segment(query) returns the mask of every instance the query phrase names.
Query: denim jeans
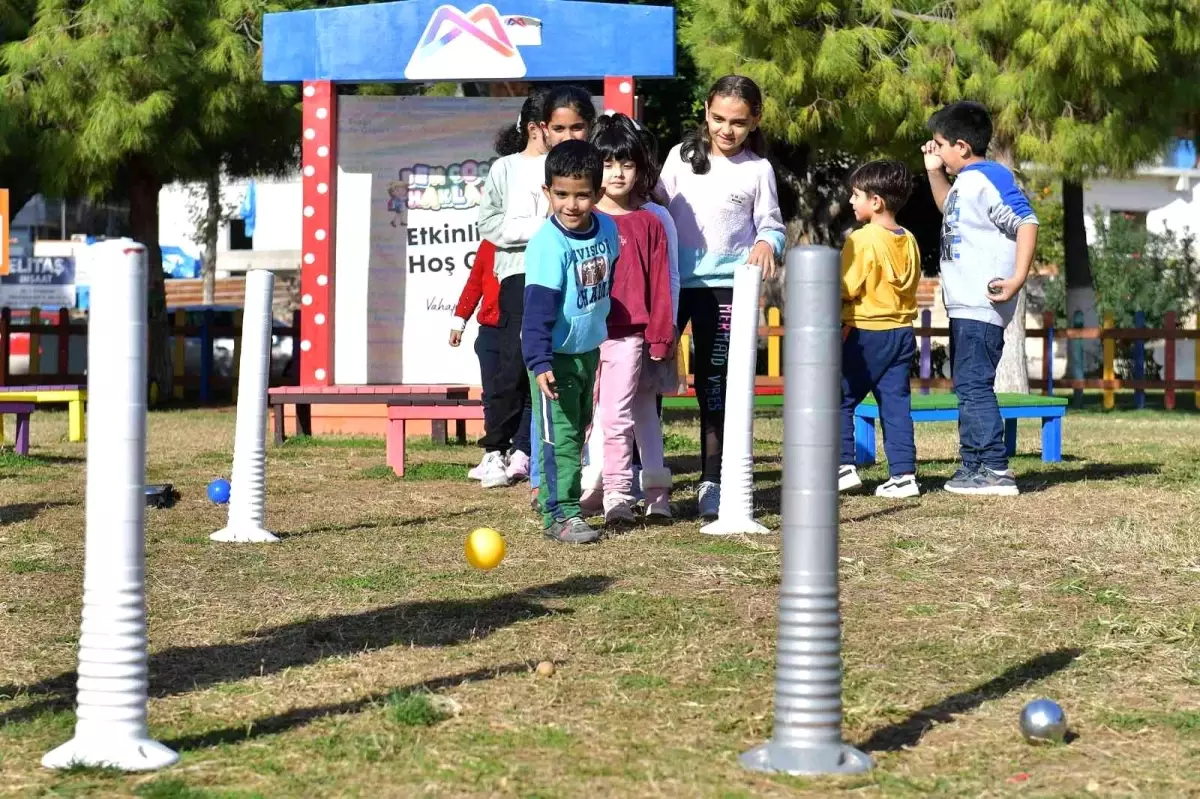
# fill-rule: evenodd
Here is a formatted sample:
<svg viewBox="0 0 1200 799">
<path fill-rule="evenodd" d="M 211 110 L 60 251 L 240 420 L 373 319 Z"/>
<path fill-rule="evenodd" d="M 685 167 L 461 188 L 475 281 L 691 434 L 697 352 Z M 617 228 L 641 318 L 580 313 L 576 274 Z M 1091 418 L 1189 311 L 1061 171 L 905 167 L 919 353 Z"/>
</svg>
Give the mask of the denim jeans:
<svg viewBox="0 0 1200 799">
<path fill-rule="evenodd" d="M 994 388 L 996 369 L 1003 351 L 1004 328 L 981 321 L 951 318 L 950 323 L 950 358 L 954 388 L 958 398 L 960 448 L 963 465 L 969 469 L 978 469 L 981 465 L 996 471 L 1005 471 L 1008 467 L 1003 431 L 1003 425 Z"/>
<path fill-rule="evenodd" d="M 873 394 L 878 404 L 890 477 L 916 473 L 916 455 L 911 411 L 910 370 L 915 348 L 915 337 L 911 326 L 886 330 L 865 330 L 852 328 L 843 344 L 842 368 L 841 443 L 840 464 L 855 465 L 854 410 L 868 394 Z"/>
</svg>

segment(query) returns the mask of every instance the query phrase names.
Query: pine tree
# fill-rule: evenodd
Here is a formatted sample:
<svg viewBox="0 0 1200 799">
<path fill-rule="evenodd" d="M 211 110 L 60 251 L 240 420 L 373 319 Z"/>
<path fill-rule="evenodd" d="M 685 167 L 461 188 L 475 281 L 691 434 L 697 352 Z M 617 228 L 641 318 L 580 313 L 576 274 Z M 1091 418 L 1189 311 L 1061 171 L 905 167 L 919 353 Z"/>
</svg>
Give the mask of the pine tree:
<svg viewBox="0 0 1200 799">
<path fill-rule="evenodd" d="M 209 174 L 215 166 L 235 173 L 273 162 L 279 152 L 290 152 L 299 126 L 288 116 L 296 101 L 295 88 L 263 85 L 260 72 L 260 25 L 266 3 L 243 0 L 38 0 L 36 20 L 24 40 L 6 45 L 2 53 L 7 72 L 2 85 L 4 99 L 39 126 L 38 163 L 43 187 L 65 196 L 118 192 L 129 198 L 131 234 L 149 248 L 148 306 L 150 329 L 150 380 L 160 397 L 168 397 L 172 374 L 164 281 L 158 237 L 158 194 L 165 183 Z"/>
<path fill-rule="evenodd" d="M 935 108 L 958 99 L 976 99 L 992 109 L 996 131 L 989 157 L 1014 165 L 1035 164 L 1075 183 L 1100 172 L 1122 175 L 1157 154 L 1185 114 L 1200 106 L 1200 0 L 982 0 L 889 2 L 885 0 L 689 0 L 691 15 L 683 36 L 701 69 L 710 75 L 737 72 L 757 79 L 766 91 L 765 126 L 774 137 L 863 155 L 896 154 L 918 166 L 915 147 L 926 138 L 925 121 Z M 996 384 L 1004 389 L 1027 390 L 1022 312 L 1005 336 L 1008 359 Z"/>
</svg>

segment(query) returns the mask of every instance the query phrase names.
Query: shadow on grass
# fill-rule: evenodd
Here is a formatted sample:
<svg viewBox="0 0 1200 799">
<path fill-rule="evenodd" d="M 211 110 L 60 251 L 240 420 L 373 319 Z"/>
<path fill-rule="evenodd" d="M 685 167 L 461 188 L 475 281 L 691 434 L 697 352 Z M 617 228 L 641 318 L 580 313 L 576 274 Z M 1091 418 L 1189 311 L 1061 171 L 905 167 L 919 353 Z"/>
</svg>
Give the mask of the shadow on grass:
<svg viewBox="0 0 1200 799">
<path fill-rule="evenodd" d="M 48 502 L 22 503 L 11 505 L 0 506 L 0 525 L 5 525 L 32 520 L 41 512 L 52 508 L 74 506 L 80 503 L 60 501 L 52 501 Z"/>
<path fill-rule="evenodd" d="M 426 515 L 406 518 L 388 519 L 369 519 L 360 521 L 317 524 L 292 531 L 273 531 L 280 539 L 293 539 L 311 535 L 326 533 L 346 533 L 383 528 L 419 526 L 439 522 L 458 517 L 473 515 L 480 510 L 475 507 L 467 509 L 437 514 L 436 516 Z"/>
<path fill-rule="evenodd" d="M 1032 493 L 1042 491 L 1057 485 L 1075 483 L 1083 481 L 1116 481 L 1131 477 L 1157 475 L 1162 471 L 1162 464 L 1143 462 L 1122 464 L 1093 463 L 1075 468 L 1060 469 L 1050 468 L 1023 470 L 1017 474 L 1018 486 L 1023 493 Z"/>
<path fill-rule="evenodd" d="M 1067 668 L 1081 655 L 1083 650 L 1074 648 L 1064 648 L 1040 655 L 1009 668 L 991 680 L 945 698 L 936 703 L 922 708 L 902 721 L 875 731 L 869 739 L 858 747 L 867 752 L 896 751 L 917 745 L 925 733 L 937 724 L 950 723 L 956 716 L 977 708 L 986 702 L 998 699 Z"/>
<path fill-rule="evenodd" d="M 253 720 L 233 726 L 165 741 L 165 745 L 178 751 L 184 751 L 238 743 L 266 736 L 279 734 L 327 717 L 361 712 L 373 706 L 384 704 L 394 693 L 435 693 L 467 683 L 488 680 L 507 675 L 531 672 L 538 665 L 532 661 L 508 664 L 493 668 L 484 668 L 433 679 L 378 693 L 352 701 L 294 709 L 278 714 Z"/>
<path fill-rule="evenodd" d="M 409 602 L 359 613 L 309 619 L 246 634 L 244 641 L 202 646 L 176 647 L 150 655 L 150 696 L 163 697 L 316 663 L 323 660 L 397 645 L 430 647 L 455 645 L 481 638 L 518 622 L 556 615 L 568 615 L 573 611 L 546 607 L 541 600 L 603 593 L 615 580 L 607 575 L 581 575 L 515 592 L 469 600 L 444 600 Z M 0 697 L 42 697 L 32 704 L 0 714 L 0 725 L 23 721 L 48 710 L 69 708 L 73 705 L 76 672 L 68 671 L 30 686 L 0 685 Z"/>
</svg>

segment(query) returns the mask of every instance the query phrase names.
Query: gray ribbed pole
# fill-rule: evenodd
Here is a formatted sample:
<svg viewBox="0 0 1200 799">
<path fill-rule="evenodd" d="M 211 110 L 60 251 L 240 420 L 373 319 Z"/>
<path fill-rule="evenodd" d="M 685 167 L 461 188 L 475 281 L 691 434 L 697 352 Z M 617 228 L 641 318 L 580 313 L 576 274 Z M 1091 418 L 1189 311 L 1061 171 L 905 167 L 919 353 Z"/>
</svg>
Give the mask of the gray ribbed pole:
<svg viewBox="0 0 1200 799">
<path fill-rule="evenodd" d="M 782 504 L 782 577 L 780 590 L 773 736 L 770 741 L 742 755 L 742 763 L 751 770 L 799 774 L 856 773 L 873 767 L 869 756 L 842 742 L 840 619 L 838 588 L 838 489 L 841 380 L 840 291 L 840 253 L 827 247 L 799 247 L 788 252 L 785 357 L 784 425 L 784 458 Z"/>
</svg>

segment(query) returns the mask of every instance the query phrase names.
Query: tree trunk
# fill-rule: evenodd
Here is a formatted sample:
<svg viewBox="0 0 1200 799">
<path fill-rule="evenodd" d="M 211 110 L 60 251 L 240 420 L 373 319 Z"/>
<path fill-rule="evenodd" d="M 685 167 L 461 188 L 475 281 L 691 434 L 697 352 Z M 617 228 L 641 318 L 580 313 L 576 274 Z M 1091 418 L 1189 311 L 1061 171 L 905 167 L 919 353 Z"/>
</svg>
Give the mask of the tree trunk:
<svg viewBox="0 0 1200 799">
<path fill-rule="evenodd" d="M 1005 329 L 1003 354 L 997 368 L 994 385 L 996 392 L 1017 393 L 1029 393 L 1029 380 L 1026 353 L 1026 289 L 1022 288 L 1017 297 L 1016 308 L 1011 321 Z M 993 159 L 1010 169 L 1014 169 L 1014 156 L 1011 144 L 998 142 L 993 145 Z"/>
<path fill-rule="evenodd" d="M 202 279 L 203 301 L 205 305 L 215 304 L 215 285 L 217 258 L 217 242 L 221 217 L 220 171 L 218 167 L 210 173 L 206 182 L 206 213 L 204 221 L 204 248 L 202 258 Z"/>
<path fill-rule="evenodd" d="M 1064 239 L 1064 259 L 1067 306 L 1067 324 L 1071 325 L 1078 311 L 1082 313 L 1082 322 L 1085 327 L 1098 327 L 1099 323 L 1093 279 L 1090 268 L 1084 212 L 1083 183 L 1064 180 L 1062 184 Z M 1098 366 L 1100 359 L 1100 342 L 1096 340 L 1083 340 L 1082 345 L 1083 363 L 1077 366 L 1074 362 L 1078 347 L 1067 347 L 1069 377 L 1075 375 L 1080 366 L 1084 374 L 1090 373 Z"/>
<path fill-rule="evenodd" d="M 135 156 L 131 162 L 129 172 L 130 178 L 129 193 L 131 230 L 133 238 L 147 247 L 148 376 L 151 405 L 171 396 L 173 375 L 171 351 L 169 345 L 170 328 L 166 308 L 165 283 L 159 237 L 158 200 L 162 182 L 152 164 L 144 158 Z"/>
</svg>

